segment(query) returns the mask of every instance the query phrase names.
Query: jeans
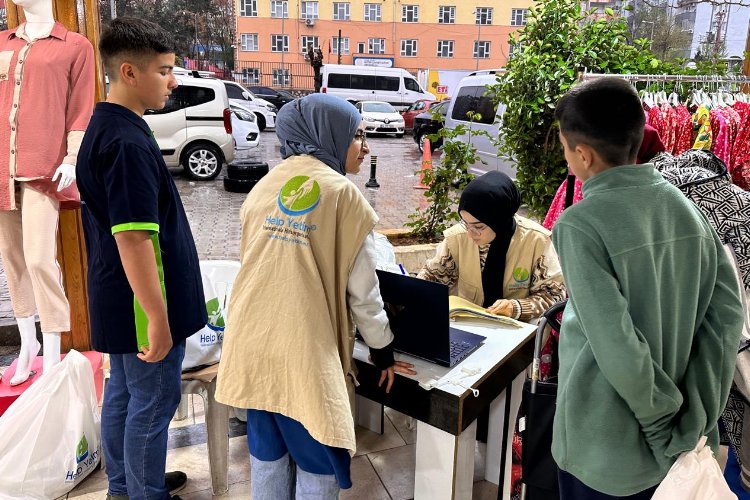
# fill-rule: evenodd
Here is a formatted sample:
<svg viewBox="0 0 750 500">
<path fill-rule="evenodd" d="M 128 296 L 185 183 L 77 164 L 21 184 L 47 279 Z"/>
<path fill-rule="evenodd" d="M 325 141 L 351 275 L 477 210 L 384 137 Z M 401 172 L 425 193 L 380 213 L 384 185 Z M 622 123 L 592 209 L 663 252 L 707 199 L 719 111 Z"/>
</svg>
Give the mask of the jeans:
<svg viewBox="0 0 750 500">
<path fill-rule="evenodd" d="M 628 500 L 650 500 L 658 486 L 657 485 L 648 489 L 635 494 L 622 497 L 618 497 L 605 494 L 592 489 L 587 486 L 571 474 L 559 468 L 558 475 L 561 500 L 613 500 L 617 499 Z"/>
<path fill-rule="evenodd" d="M 251 484 L 253 500 L 290 500 L 294 499 L 327 500 L 338 499 L 340 488 L 351 488 L 350 467 L 351 459 L 347 450 L 324 445 L 316 441 L 299 422 L 278 413 L 250 409 L 247 415 L 247 436 L 251 462 Z"/>
<path fill-rule="evenodd" d="M 169 424 L 181 399 L 181 375 L 185 346 L 185 341 L 174 346 L 162 361 L 155 363 L 146 363 L 137 358 L 136 354 L 110 354 L 111 373 L 104 397 L 102 412 L 102 438 L 109 485 L 109 494 L 113 496 L 127 496 L 132 500 L 161 500 L 170 498 L 164 479 Z"/>
</svg>

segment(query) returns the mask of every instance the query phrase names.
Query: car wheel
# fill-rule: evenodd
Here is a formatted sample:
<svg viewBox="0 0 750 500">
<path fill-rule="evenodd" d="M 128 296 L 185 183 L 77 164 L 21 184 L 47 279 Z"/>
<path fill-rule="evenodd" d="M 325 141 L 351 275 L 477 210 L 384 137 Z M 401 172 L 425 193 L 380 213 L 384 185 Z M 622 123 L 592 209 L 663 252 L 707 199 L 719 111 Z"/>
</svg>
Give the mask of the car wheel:
<svg viewBox="0 0 750 500">
<path fill-rule="evenodd" d="M 265 118 L 262 114 L 258 113 L 255 113 L 257 119 L 257 123 L 258 127 L 261 132 L 265 130 L 266 126 L 266 122 Z"/>
<path fill-rule="evenodd" d="M 197 180 L 205 181 L 214 179 L 218 176 L 222 168 L 223 156 L 218 148 L 214 145 L 206 143 L 198 143 L 190 146 L 183 155 L 183 160 L 182 164 L 188 177 Z"/>
<path fill-rule="evenodd" d="M 224 188 L 226 191 L 238 193 L 249 193 L 253 187 L 257 184 L 258 180 L 246 179 L 232 179 L 226 176 L 223 180 Z"/>
<path fill-rule="evenodd" d="M 227 177 L 233 179 L 245 179 L 258 180 L 260 179 L 269 172 L 268 164 L 264 162 L 250 161 L 245 161 L 241 162 L 235 162 L 227 166 Z"/>
<path fill-rule="evenodd" d="M 415 140 L 417 144 L 419 152 L 422 153 L 424 152 L 424 138 L 423 134 L 419 133 L 417 134 L 419 135 L 415 136 Z"/>
</svg>

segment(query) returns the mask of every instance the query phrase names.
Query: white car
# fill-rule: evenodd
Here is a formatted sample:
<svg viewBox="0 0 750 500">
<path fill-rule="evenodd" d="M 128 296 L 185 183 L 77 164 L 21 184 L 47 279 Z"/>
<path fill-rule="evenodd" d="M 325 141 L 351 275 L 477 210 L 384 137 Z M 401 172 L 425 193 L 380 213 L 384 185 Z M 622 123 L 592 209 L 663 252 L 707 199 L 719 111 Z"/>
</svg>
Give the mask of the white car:
<svg viewBox="0 0 750 500">
<path fill-rule="evenodd" d="M 269 102 L 259 98 L 253 94 L 238 82 L 223 80 L 229 100 L 231 104 L 239 104 L 250 110 L 256 115 L 258 128 L 261 132 L 267 127 L 271 128 L 275 127 L 275 123 L 277 108 Z"/>
<path fill-rule="evenodd" d="M 403 137 L 405 125 L 402 115 L 396 111 L 392 105 L 386 102 L 374 101 L 363 101 L 355 104 L 355 106 L 360 112 L 364 120 L 365 128 L 367 134 L 378 133 L 394 133 L 398 137 Z"/>
<path fill-rule="evenodd" d="M 257 147 L 259 143 L 260 132 L 257 123 L 256 115 L 250 110 L 243 106 L 235 104 L 230 104 L 230 110 L 232 114 L 232 134 L 235 140 L 235 150 L 243 150 Z"/>
</svg>

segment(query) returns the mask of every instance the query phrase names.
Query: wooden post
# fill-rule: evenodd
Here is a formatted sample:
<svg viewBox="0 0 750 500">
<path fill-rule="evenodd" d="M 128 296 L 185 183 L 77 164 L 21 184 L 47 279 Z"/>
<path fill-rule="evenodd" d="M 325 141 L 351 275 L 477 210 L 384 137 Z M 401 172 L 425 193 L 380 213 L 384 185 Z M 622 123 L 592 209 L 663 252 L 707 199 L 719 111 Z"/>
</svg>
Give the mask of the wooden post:
<svg viewBox="0 0 750 500">
<path fill-rule="evenodd" d="M 71 310 L 71 332 L 61 337 L 61 351 L 66 352 L 72 349 L 83 351 L 91 350 L 88 309 L 86 268 L 87 264 L 80 209 L 74 210 L 61 210 L 57 239 L 58 249 L 58 261 L 63 273 L 64 286 Z M 99 4 L 97 0 L 52 0 L 56 20 L 63 24 L 68 30 L 83 34 L 90 40 L 95 50 L 96 89 L 96 101 L 104 100 L 105 95 L 103 69 L 97 48 L 100 30 Z M 24 22 L 23 11 L 10 2 L 6 2 L 8 24 L 8 28 L 13 28 Z"/>
</svg>

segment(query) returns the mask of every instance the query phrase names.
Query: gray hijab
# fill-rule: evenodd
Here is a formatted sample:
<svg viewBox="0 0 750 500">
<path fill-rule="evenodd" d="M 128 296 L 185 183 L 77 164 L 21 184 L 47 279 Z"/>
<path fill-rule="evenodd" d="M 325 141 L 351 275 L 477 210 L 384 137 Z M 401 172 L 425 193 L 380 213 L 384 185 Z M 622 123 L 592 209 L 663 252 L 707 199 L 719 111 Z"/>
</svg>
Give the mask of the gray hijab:
<svg viewBox="0 0 750 500">
<path fill-rule="evenodd" d="M 309 154 L 315 157 L 341 174 L 346 176 L 345 165 L 348 151 L 363 117 L 352 104 L 338 97 L 317 93 L 295 100 L 282 107 L 277 116 L 276 133 L 281 145 L 280 151 L 283 158 L 295 155 Z"/>
</svg>

